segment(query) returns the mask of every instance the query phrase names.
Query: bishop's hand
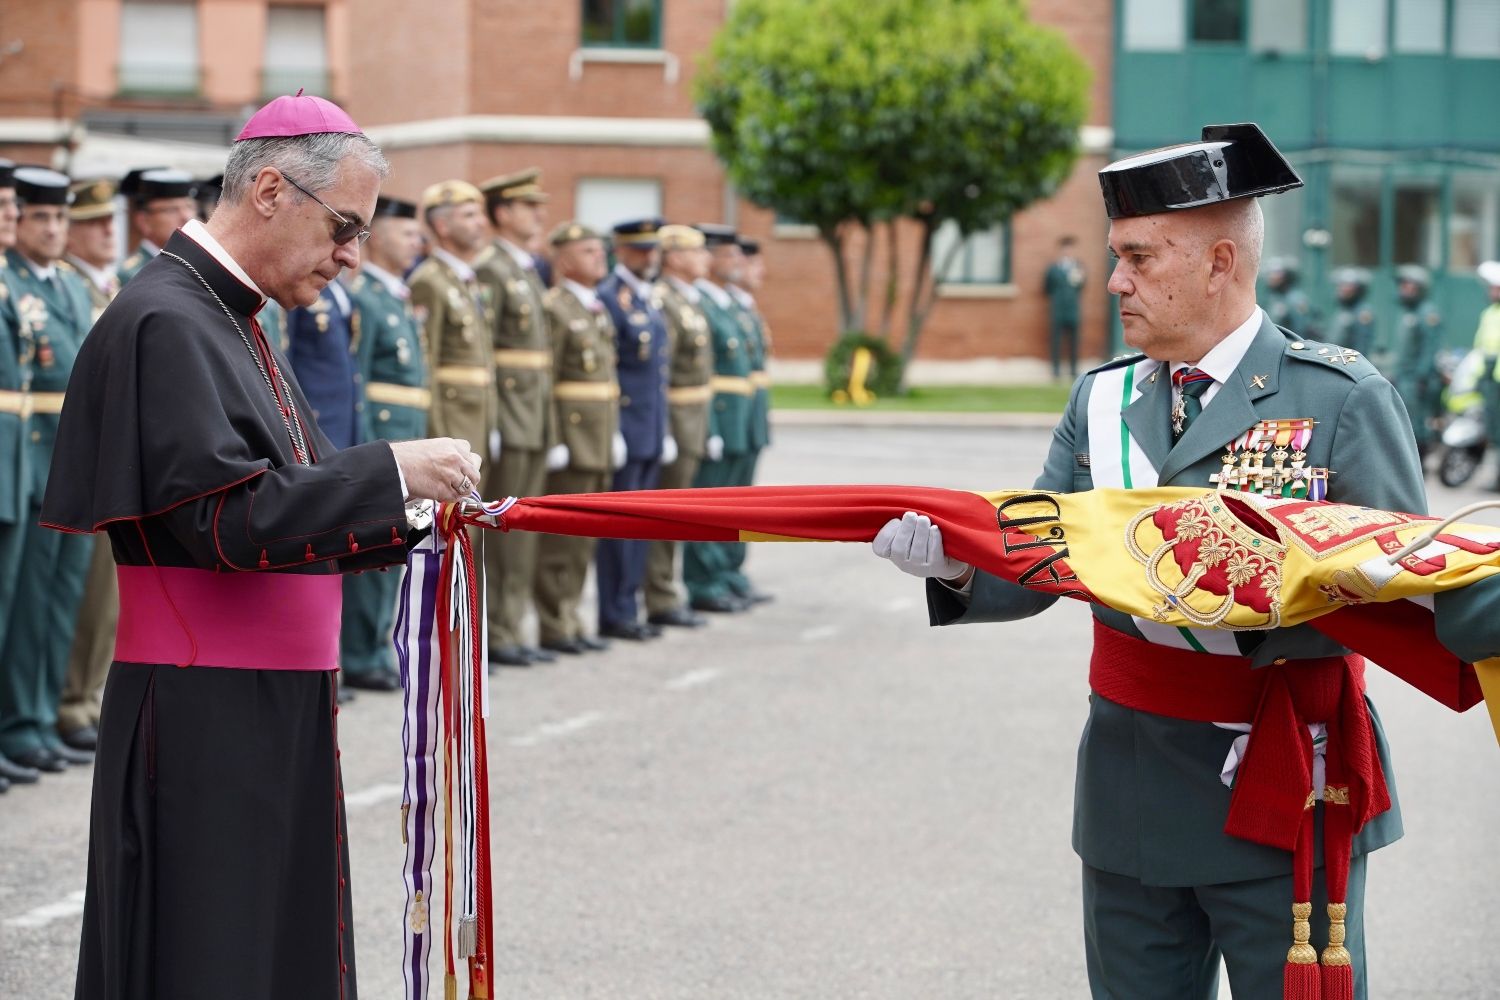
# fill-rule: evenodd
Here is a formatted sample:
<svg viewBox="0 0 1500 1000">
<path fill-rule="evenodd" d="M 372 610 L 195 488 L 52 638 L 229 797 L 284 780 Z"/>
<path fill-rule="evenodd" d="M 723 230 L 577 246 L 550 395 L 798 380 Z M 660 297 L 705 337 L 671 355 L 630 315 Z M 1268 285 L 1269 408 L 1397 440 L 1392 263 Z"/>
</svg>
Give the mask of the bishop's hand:
<svg viewBox="0 0 1500 1000">
<path fill-rule="evenodd" d="M 408 498 L 452 502 L 468 497 L 480 482 L 481 457 L 472 451 L 468 441 L 449 438 L 391 442 L 391 447 L 405 484 Z"/>
</svg>

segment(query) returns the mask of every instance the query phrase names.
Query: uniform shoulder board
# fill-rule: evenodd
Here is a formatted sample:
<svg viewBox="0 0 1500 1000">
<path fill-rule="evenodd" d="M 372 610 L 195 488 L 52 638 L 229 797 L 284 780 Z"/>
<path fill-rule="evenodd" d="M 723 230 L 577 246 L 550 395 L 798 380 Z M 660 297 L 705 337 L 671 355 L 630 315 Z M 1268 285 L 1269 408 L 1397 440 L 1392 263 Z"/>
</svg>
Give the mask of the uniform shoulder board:
<svg viewBox="0 0 1500 1000">
<path fill-rule="evenodd" d="M 361 273 L 355 275 L 350 284 L 350 290 L 353 292 L 362 292 L 369 280 L 365 274 Z"/>
<path fill-rule="evenodd" d="M 543 301 L 545 305 L 551 306 L 557 303 L 564 290 L 559 286 L 548 289 L 544 294 Z"/>
<path fill-rule="evenodd" d="M 55 262 L 55 264 L 59 271 L 67 273 L 76 273 L 76 269 L 70 262 L 65 259 L 60 259 Z"/>
<path fill-rule="evenodd" d="M 1091 370 L 1088 374 L 1129 366 L 1145 359 L 1146 355 L 1139 353 L 1128 353 L 1119 355 L 1107 362 Z"/>
<path fill-rule="evenodd" d="M 471 267 L 477 268 L 481 265 L 485 264 L 492 260 L 496 255 L 496 245 L 492 243 L 483 249 L 471 263 Z"/>
<path fill-rule="evenodd" d="M 126 259 L 123 266 L 128 269 L 133 269 L 139 267 L 142 262 L 142 257 L 139 250 Z"/>
<path fill-rule="evenodd" d="M 1358 381 L 1371 375 L 1378 374 L 1376 367 L 1362 354 L 1341 345 L 1297 338 L 1291 338 L 1286 345 L 1286 354 L 1292 358 L 1327 369 L 1331 369 L 1342 373 L 1351 380 Z"/>
</svg>

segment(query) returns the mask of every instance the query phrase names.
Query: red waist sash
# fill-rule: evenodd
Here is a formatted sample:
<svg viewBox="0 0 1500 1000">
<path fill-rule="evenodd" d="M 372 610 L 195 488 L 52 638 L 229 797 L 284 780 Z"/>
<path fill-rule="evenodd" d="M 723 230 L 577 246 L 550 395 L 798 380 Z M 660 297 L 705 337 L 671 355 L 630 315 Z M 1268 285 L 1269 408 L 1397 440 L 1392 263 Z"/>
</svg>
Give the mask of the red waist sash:
<svg viewBox="0 0 1500 1000">
<path fill-rule="evenodd" d="M 272 573 L 223 573 L 191 568 L 118 565 L 120 612 L 115 651 L 117 661 L 273 670 L 337 670 L 343 589 L 339 576 Z"/>
</svg>

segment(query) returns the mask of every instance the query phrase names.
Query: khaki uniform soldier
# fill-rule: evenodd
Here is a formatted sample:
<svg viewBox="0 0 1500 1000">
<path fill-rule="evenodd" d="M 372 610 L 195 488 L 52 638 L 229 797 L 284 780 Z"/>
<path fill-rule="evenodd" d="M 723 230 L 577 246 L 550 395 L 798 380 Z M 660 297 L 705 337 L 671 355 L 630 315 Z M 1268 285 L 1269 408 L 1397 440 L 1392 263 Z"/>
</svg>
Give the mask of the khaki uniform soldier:
<svg viewBox="0 0 1500 1000">
<path fill-rule="evenodd" d="M 714 364 L 713 344 L 709 324 L 700 304 L 702 294 L 693 284 L 707 275 L 709 259 L 703 234 L 690 226 L 670 225 L 660 229 L 658 236 L 662 257 L 662 277 L 656 287 L 668 324 L 671 365 L 668 395 L 670 432 L 677 446 L 677 458 L 663 466 L 658 487 L 665 489 L 691 488 L 704 455 L 708 434 Z M 648 556 L 646 595 L 648 623 L 660 626 L 697 627 L 706 621 L 686 607 L 676 584 L 676 542 L 653 541 Z"/>
<path fill-rule="evenodd" d="M 482 454 L 497 426 L 489 311 L 484 303 L 485 295 L 473 267 L 487 240 L 480 191 L 469 183 L 453 179 L 427 188 L 420 203 L 433 240 L 432 254 L 414 271 L 410 279 L 412 309 L 425 331 L 430 353 L 432 400 L 428 430 L 430 435 L 465 440 Z"/>
<path fill-rule="evenodd" d="M 603 239 L 595 230 L 576 222 L 565 222 L 551 234 L 559 285 L 546 294 L 545 303 L 554 350 L 554 388 L 560 442 L 548 452 L 547 494 L 600 492 L 609 489 L 613 470 L 624 461 L 623 447 L 617 442 L 619 389 L 616 379 L 615 335 L 613 325 L 593 288 L 606 272 Z M 606 648 L 608 644 L 585 634 L 579 607 L 587 573 L 596 547 L 595 539 L 545 535 L 540 540 L 535 594 L 542 648 L 571 655 Z"/>
<path fill-rule="evenodd" d="M 119 604 L 115 562 L 109 543 L 96 540 L 70 651 L 56 726 L 63 742 L 78 750 L 93 750 L 96 744 L 101 692 L 113 657 Z M 84 279 L 91 305 L 90 324 L 97 319 L 121 287 L 115 272 L 115 182 L 103 179 L 74 183 L 65 262 Z"/>
<path fill-rule="evenodd" d="M 539 185 L 540 170 L 533 168 L 486 181 L 480 186 L 497 240 L 480 256 L 475 269 L 493 304 L 493 348 L 498 410 L 498 455 L 492 453 L 484 491 L 486 497 L 536 496 L 545 490 L 547 450 L 557 442 L 553 393 L 553 353 L 544 298 L 546 291 L 531 254 L 523 248 L 541 235 L 547 196 Z M 522 624 L 533 603 L 539 536 L 530 532 L 503 532 L 486 539 L 485 551 L 490 662 L 515 668 L 556 659 L 553 653 L 529 645 L 522 639 Z"/>
<path fill-rule="evenodd" d="M 119 270 L 120 284 L 126 283 L 158 254 L 172 234 L 187 222 L 197 217 L 198 209 L 196 183 L 190 175 L 182 171 L 164 168 L 141 168 L 127 173 L 120 183 L 120 193 L 127 199 L 132 227 L 141 237 L 136 249 L 122 264 Z"/>
</svg>

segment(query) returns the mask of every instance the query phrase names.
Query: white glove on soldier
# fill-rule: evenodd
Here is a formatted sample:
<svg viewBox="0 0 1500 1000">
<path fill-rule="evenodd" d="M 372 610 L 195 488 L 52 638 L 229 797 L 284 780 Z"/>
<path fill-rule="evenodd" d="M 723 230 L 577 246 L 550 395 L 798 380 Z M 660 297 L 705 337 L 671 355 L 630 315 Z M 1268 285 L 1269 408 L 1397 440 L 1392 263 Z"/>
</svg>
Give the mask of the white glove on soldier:
<svg viewBox="0 0 1500 1000">
<path fill-rule="evenodd" d="M 943 580 L 953 580 L 963 575 L 970 568 L 967 563 L 948 557 L 944 551 L 941 530 L 927 516 L 908 511 L 899 519 L 892 519 L 883 526 L 871 544 L 875 555 L 889 560 L 898 568 L 911 575 L 924 578 L 934 577 Z"/>
<path fill-rule="evenodd" d="M 546 457 L 546 467 L 548 471 L 558 471 L 567 467 L 570 459 L 570 453 L 567 444 L 557 444 L 548 450 Z"/>
<path fill-rule="evenodd" d="M 716 435 L 708 438 L 705 447 L 705 454 L 708 459 L 712 461 L 719 461 L 723 459 L 724 446 L 724 442 L 721 436 Z"/>
<path fill-rule="evenodd" d="M 501 432 L 497 429 L 492 429 L 489 434 L 489 451 L 491 462 L 498 462 L 501 453 L 502 441 Z"/>
<path fill-rule="evenodd" d="M 673 464 L 677 459 L 679 455 L 679 449 L 674 437 L 668 434 L 663 440 L 660 463 L 664 466 Z"/>
</svg>

